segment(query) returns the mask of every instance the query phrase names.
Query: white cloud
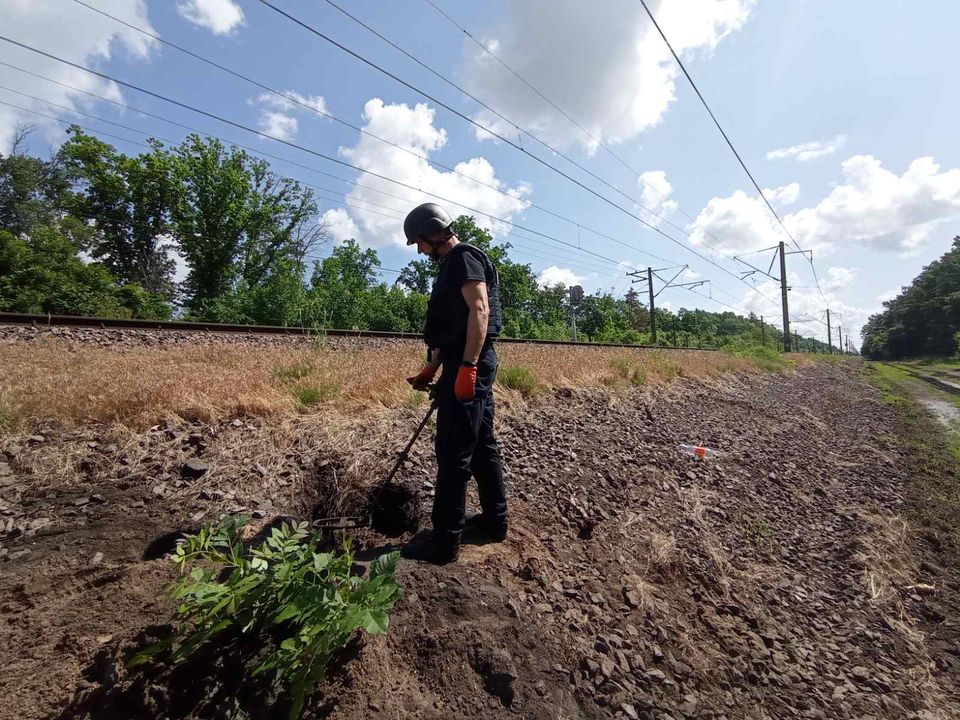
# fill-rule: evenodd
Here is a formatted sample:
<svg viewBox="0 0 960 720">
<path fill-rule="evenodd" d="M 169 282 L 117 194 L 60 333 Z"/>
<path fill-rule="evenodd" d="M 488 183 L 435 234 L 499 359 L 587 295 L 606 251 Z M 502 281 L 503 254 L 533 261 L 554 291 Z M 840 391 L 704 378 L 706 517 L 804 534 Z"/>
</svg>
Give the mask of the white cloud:
<svg viewBox="0 0 960 720">
<path fill-rule="evenodd" d="M 56 54 L 77 63 L 95 66 L 121 52 L 135 59 L 147 59 L 158 42 L 74 3 L 64 3 L 57 0 L 8 0 L 3 7 L 4 30 L 7 34 L 36 47 L 55 48 Z M 116 100 L 123 100 L 119 88 L 113 83 L 95 77 L 85 72 L 4 43 L 0 49 L 1 60 L 83 90 Z M 0 81 L 3 85 L 71 107 L 88 108 L 95 102 L 83 94 L 32 77 L 6 67 L 0 67 Z M 32 124 L 41 129 L 49 140 L 56 142 L 62 138 L 64 126 L 6 106 L 0 106 L 0 152 L 8 151 L 18 123 Z M 148 20 L 146 3 L 142 0 L 100 0 L 98 7 L 126 21 L 155 33 Z M 3 98 L 23 107 L 50 115 L 60 113 L 46 104 L 3 93 Z"/>
<path fill-rule="evenodd" d="M 577 275 L 571 270 L 553 265 L 543 270 L 538 276 L 537 281 L 538 285 L 542 287 L 554 286 L 560 284 L 568 287 L 580 284 L 584 281 L 585 277 Z"/>
<path fill-rule="evenodd" d="M 244 13 L 238 4 L 232 0 L 177 0 L 177 11 L 184 18 L 194 24 L 208 29 L 216 35 L 227 35 L 233 32 L 244 21 Z"/>
<path fill-rule="evenodd" d="M 806 162 L 821 157 L 831 155 L 841 148 L 846 142 L 846 135 L 838 135 L 830 140 L 813 141 L 766 152 L 766 160 L 793 158 L 801 162 Z"/>
<path fill-rule="evenodd" d="M 690 240 L 695 245 L 706 245 L 718 251 L 741 253 L 775 244 L 784 238 L 767 206 L 759 196 L 751 196 L 737 189 L 732 196 L 721 198 L 712 198 L 696 217 L 691 228 Z M 773 201 L 791 197 L 790 186 L 764 191 Z"/>
<path fill-rule="evenodd" d="M 320 96 L 306 96 L 291 90 L 282 93 L 282 95 L 266 92 L 249 101 L 255 104 L 259 104 L 279 110 L 291 112 L 302 106 L 306 106 L 324 114 L 328 113 L 324 98 Z"/>
<path fill-rule="evenodd" d="M 271 111 L 263 111 L 259 119 L 258 126 L 265 133 L 275 138 L 288 141 L 295 138 L 298 128 L 298 122 L 296 118 L 279 112 Z"/>
<path fill-rule="evenodd" d="M 344 208 L 336 208 L 325 211 L 320 220 L 320 224 L 325 226 L 336 244 L 340 244 L 349 239 L 356 239 L 360 237 L 360 231 L 356 223 Z"/>
<path fill-rule="evenodd" d="M 855 280 L 857 273 L 855 269 L 834 266 L 827 269 L 826 277 L 822 285 L 823 289 L 830 290 L 837 290 L 844 289 Z"/>
<path fill-rule="evenodd" d="M 309 108 L 324 114 L 328 113 L 324 98 L 320 96 L 305 96 L 294 91 L 285 91 L 282 96 L 272 93 L 264 93 L 249 100 L 248 104 L 260 106 L 260 113 L 258 121 L 258 127 L 267 134 L 282 140 L 290 141 L 296 137 L 299 127 L 298 121 L 294 114 L 298 111 L 304 111 Z"/>
<path fill-rule="evenodd" d="M 878 295 L 876 299 L 878 303 L 882 304 L 893 300 L 900 295 L 901 290 L 897 289 L 881 293 L 883 294 Z"/>
<path fill-rule="evenodd" d="M 666 177 L 666 173 L 662 170 L 655 170 L 642 173 L 639 177 L 638 184 L 641 194 L 641 203 L 649 212 L 657 217 L 650 218 L 650 222 L 655 225 L 659 225 L 661 218 L 666 218 L 678 208 L 676 201 L 669 199 L 673 191 L 673 187 Z"/>
<path fill-rule="evenodd" d="M 764 188 L 763 193 L 771 203 L 779 206 L 793 204 L 799 198 L 800 185 L 795 182 L 784 186 L 772 189 Z"/>
<path fill-rule="evenodd" d="M 401 215 L 422 202 L 440 202 L 451 215 L 474 214 L 478 223 L 488 228 L 495 237 L 505 235 L 510 226 L 436 197 L 441 196 L 489 214 L 509 220 L 525 208 L 530 189 L 525 183 L 510 188 L 498 178 L 492 165 L 485 158 L 477 157 L 458 163 L 454 169 L 463 175 L 440 171 L 406 151 L 385 144 L 368 135 L 361 135 L 354 146 L 339 149 L 342 156 L 365 171 L 356 179 L 366 187 L 356 187 L 349 193 L 348 200 L 393 205 Z M 446 130 L 433 126 L 434 110 L 422 103 L 412 108 L 404 104 L 386 104 L 376 97 L 365 104 L 363 116 L 365 130 L 425 157 L 441 149 L 447 142 Z M 401 221 L 367 213 L 351 213 L 361 231 L 357 238 L 372 246 L 406 245 Z M 376 173 L 405 183 L 420 190 L 405 189 L 367 173 Z M 405 200 L 388 199 L 371 188 L 402 196 Z M 467 179 L 464 175 L 499 189 L 506 195 Z"/>
<path fill-rule="evenodd" d="M 895 251 L 905 255 L 917 254 L 944 223 L 960 218 L 960 167 L 944 171 L 929 157 L 917 158 L 900 177 L 881 166 L 881 162 L 872 156 L 856 155 L 843 162 L 844 183 L 836 186 L 817 204 L 783 216 L 784 223 L 801 247 L 823 252 L 831 252 L 838 244 L 860 243 L 877 250 Z M 721 250 L 743 252 L 774 244 L 786 238 L 761 198 L 737 190 L 732 196 L 711 199 L 698 215 L 692 226 L 691 240 L 696 244 L 719 242 Z M 768 192 L 772 202 L 782 204 L 796 200 L 799 186 L 793 184 Z"/>
<path fill-rule="evenodd" d="M 881 162 L 872 156 L 856 155 L 841 163 L 846 184 L 837 186 L 815 207 L 801 210 L 784 220 L 798 242 L 805 247 L 823 246 L 843 242 L 857 242 L 882 250 L 894 250 L 906 254 L 915 254 L 943 223 L 960 217 L 960 167 L 942 172 L 931 156 L 915 159 L 900 177 L 881 166 Z"/>
<path fill-rule="evenodd" d="M 677 64 L 637 0 L 611 0 L 599 6 L 579 0 L 555 0 L 547 7 L 535 0 L 516 0 L 500 23 L 495 40 L 499 57 L 597 138 L 606 143 L 621 143 L 658 124 L 676 96 Z M 467 45 L 466 79 L 472 92 L 516 123 L 555 144 L 566 146 L 579 144 L 593 151 L 595 147 L 588 137 L 494 59 L 472 44 Z M 711 52 L 724 37 L 744 26 L 755 0 L 664 0 L 650 3 L 652 11 L 676 50 L 689 60 L 692 55 Z M 507 137 L 515 137 L 515 127 L 485 110 L 476 119 Z M 480 130 L 477 137 L 490 138 Z"/>
</svg>

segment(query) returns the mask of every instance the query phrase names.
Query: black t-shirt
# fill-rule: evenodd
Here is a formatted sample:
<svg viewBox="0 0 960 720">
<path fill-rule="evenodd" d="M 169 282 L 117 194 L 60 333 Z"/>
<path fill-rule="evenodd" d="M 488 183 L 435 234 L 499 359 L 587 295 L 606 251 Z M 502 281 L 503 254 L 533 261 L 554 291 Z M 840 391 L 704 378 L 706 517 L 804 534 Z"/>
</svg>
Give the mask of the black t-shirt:
<svg viewBox="0 0 960 720">
<path fill-rule="evenodd" d="M 462 295 L 462 288 L 467 281 L 481 281 L 486 284 L 489 307 L 489 318 L 486 337 L 496 337 L 501 332 L 502 322 L 499 295 L 499 279 L 495 267 L 481 250 L 465 243 L 459 243 L 441 260 L 438 274 L 433 286 L 428 306 L 424 340 L 430 348 L 462 349 L 465 344 L 469 309 Z"/>
</svg>

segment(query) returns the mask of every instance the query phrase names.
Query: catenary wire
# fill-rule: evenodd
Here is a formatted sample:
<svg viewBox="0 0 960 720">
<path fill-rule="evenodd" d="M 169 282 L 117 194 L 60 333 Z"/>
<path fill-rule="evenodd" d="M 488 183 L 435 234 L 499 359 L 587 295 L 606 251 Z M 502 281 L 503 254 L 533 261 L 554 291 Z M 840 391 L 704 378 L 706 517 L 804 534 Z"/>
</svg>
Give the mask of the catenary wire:
<svg viewBox="0 0 960 720">
<path fill-rule="evenodd" d="M 736 158 L 744 171 L 783 231 L 797 249 L 801 250 L 799 245 L 786 227 L 779 214 L 772 205 L 748 168 L 737 150 L 722 127 L 683 63 L 666 36 L 647 4 L 645 0 L 639 0 L 644 9 L 683 73 L 712 120 Z M 821 297 L 825 299 L 817 277 L 812 257 L 810 263 Z"/>
</svg>

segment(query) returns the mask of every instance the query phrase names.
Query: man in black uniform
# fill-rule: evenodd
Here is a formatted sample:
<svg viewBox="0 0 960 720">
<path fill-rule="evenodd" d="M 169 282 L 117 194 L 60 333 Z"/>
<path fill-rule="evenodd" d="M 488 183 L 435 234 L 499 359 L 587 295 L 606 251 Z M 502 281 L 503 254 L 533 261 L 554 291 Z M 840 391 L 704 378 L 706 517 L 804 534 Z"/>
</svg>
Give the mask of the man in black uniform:
<svg viewBox="0 0 960 720">
<path fill-rule="evenodd" d="M 497 356 L 492 344 L 502 327 L 498 273 L 483 251 L 458 240 L 451 228 L 452 219 L 439 205 L 429 203 L 417 207 L 405 218 L 404 229 L 408 245 L 417 244 L 417 250 L 440 264 L 429 302 L 424 339 L 428 347 L 428 362 L 418 374 L 407 379 L 415 389 L 424 390 L 442 366 L 438 389 L 436 448 L 438 471 L 432 515 L 433 533 L 406 545 L 402 556 L 442 564 L 457 559 L 461 533 L 465 530 L 477 540 L 501 542 L 507 535 L 507 505 L 499 448 L 494 435 L 494 399 L 492 389 L 497 370 Z M 477 482 L 482 512 L 465 517 L 466 487 L 472 473 Z"/>
</svg>

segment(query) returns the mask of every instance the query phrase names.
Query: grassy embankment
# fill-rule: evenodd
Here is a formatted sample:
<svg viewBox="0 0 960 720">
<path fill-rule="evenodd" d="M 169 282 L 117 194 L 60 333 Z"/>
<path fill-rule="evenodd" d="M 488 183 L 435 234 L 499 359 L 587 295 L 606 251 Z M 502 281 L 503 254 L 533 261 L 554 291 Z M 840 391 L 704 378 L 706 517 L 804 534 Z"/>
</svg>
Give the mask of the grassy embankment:
<svg viewBox="0 0 960 720">
<path fill-rule="evenodd" d="M 917 398 L 919 393 L 925 393 L 960 406 L 960 398 L 940 391 L 912 377 L 907 371 L 890 364 L 875 362 L 866 366 L 867 377 L 883 392 L 882 401 L 895 410 L 904 430 L 892 441 L 906 449 L 914 462 L 913 485 L 909 488 L 912 519 L 917 526 L 931 531 L 947 545 L 954 561 L 960 563 L 960 431 L 949 428 L 934 418 Z"/>
<path fill-rule="evenodd" d="M 189 420 L 211 421 L 232 417 L 284 417 L 328 408 L 353 413 L 405 407 L 414 408 L 426 401 L 424 393 L 414 393 L 403 379 L 418 370 L 423 352 L 416 342 L 344 349 L 316 346 L 267 347 L 219 344 L 186 344 L 168 348 L 128 348 L 120 351 L 53 340 L 45 342 L 0 346 L 0 428 L 23 431 L 36 422 L 75 425 L 91 422 L 121 423 L 142 428 L 174 415 Z M 765 353 L 661 351 L 502 344 L 499 350 L 501 362 L 498 390 L 508 412 L 511 404 L 556 387 L 623 387 L 668 383 L 679 377 L 712 378 L 726 373 L 779 372 L 792 368 L 799 361 Z"/>
</svg>

